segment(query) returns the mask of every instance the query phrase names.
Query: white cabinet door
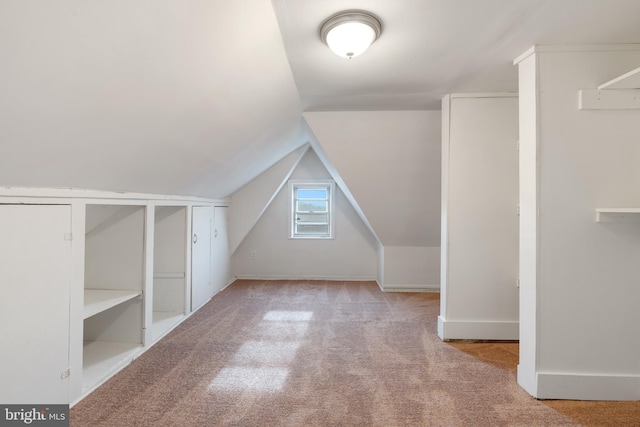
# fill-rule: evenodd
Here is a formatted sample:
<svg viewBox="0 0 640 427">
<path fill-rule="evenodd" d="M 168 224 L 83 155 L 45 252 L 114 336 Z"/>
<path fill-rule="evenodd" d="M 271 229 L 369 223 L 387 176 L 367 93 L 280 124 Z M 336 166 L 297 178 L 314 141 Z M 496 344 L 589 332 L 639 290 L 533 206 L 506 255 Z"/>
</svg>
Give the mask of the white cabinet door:
<svg viewBox="0 0 640 427">
<path fill-rule="evenodd" d="M 0 205 L 0 279 L 2 294 L 0 301 L 0 339 L 2 343 L 0 371 L 0 402 L 7 404 L 60 404 L 69 403 L 69 381 L 65 372 L 69 367 L 69 324 L 71 265 L 71 207 L 67 205 Z"/>
<path fill-rule="evenodd" d="M 211 244 L 213 211 L 211 207 L 193 207 L 192 218 L 192 237 L 191 272 L 191 310 L 193 311 L 209 300 L 213 294 L 211 275 Z"/>
<path fill-rule="evenodd" d="M 228 283 L 229 257 L 229 253 L 227 229 L 227 207 L 214 207 L 214 214 L 213 238 L 212 261 L 212 267 L 213 287 L 215 293 L 219 291 Z"/>
</svg>

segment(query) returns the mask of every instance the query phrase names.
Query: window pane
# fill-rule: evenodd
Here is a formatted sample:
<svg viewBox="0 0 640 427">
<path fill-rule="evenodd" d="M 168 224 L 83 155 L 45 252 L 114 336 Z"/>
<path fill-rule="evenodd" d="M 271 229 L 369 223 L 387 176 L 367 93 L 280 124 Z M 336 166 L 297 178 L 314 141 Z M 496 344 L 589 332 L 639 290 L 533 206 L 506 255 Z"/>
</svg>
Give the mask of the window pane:
<svg viewBox="0 0 640 427">
<path fill-rule="evenodd" d="M 332 238 L 333 222 L 332 192 L 334 188 L 333 183 L 328 180 L 326 181 L 318 180 L 314 182 L 311 181 L 307 182 L 301 181 L 298 183 L 290 182 L 289 186 L 292 205 L 292 208 L 290 213 L 291 237 Z"/>
<path fill-rule="evenodd" d="M 327 188 L 297 188 L 297 199 L 327 199 Z"/>
<path fill-rule="evenodd" d="M 299 212 L 327 212 L 328 207 L 328 203 L 325 201 L 316 201 L 298 200 L 297 203 L 296 210 Z"/>
<path fill-rule="evenodd" d="M 329 225 L 308 225 L 298 224 L 296 227 L 296 233 L 301 234 L 316 235 L 320 236 L 321 235 L 329 235 Z"/>
<path fill-rule="evenodd" d="M 329 224 L 329 215 L 325 213 L 326 214 L 306 214 L 298 213 L 296 216 L 296 222 L 299 224 L 310 223 L 314 223 Z"/>
</svg>

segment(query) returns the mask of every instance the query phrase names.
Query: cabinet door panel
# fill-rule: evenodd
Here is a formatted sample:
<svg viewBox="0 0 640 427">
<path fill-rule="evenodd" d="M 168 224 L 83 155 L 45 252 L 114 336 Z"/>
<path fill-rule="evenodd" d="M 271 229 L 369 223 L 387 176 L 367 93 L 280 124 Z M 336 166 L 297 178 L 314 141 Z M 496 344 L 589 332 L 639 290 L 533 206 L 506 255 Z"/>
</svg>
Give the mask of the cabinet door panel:
<svg viewBox="0 0 640 427">
<path fill-rule="evenodd" d="M 227 207 L 214 207 L 214 214 L 213 248 L 212 259 L 212 272 L 214 293 L 220 290 L 228 283 L 229 269 L 229 254 L 227 228 Z"/>
<path fill-rule="evenodd" d="M 211 238 L 212 218 L 213 212 L 211 207 L 194 207 L 192 215 L 192 255 L 191 276 L 192 282 L 191 297 L 191 307 L 192 311 L 206 302 L 213 294 L 211 278 Z"/>
<path fill-rule="evenodd" d="M 71 207 L 67 205 L 0 205 L 0 277 L 2 293 L 0 300 L 0 338 L 2 342 L 2 363 L 0 367 L 0 402 L 7 404 L 44 404 L 69 403 L 69 380 L 62 374 L 69 366 L 69 321 L 71 242 L 64 237 L 71 231 Z"/>
</svg>

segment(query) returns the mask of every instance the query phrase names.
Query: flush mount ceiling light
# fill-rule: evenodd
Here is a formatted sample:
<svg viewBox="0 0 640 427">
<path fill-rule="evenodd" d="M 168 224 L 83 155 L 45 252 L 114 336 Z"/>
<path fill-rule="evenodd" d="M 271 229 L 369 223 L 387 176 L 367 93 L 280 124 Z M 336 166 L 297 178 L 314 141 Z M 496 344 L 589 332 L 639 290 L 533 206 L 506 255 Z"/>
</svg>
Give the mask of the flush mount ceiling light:
<svg viewBox="0 0 640 427">
<path fill-rule="evenodd" d="M 325 21 L 322 25 L 320 31 L 320 36 L 323 42 L 327 44 L 332 51 L 338 55 L 350 59 L 363 53 L 380 35 L 382 30 L 382 26 L 380 20 L 376 17 L 368 12 L 351 10 L 338 13 Z"/>
</svg>

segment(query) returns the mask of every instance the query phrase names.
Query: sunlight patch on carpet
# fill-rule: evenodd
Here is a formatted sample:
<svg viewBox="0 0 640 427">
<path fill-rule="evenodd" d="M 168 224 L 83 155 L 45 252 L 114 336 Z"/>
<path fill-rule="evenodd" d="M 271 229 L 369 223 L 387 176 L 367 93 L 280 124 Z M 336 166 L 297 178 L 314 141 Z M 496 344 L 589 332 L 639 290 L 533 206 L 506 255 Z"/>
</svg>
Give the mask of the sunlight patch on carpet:
<svg viewBox="0 0 640 427">
<path fill-rule="evenodd" d="M 270 321 L 297 321 L 306 322 L 310 321 L 313 315 L 313 311 L 268 311 L 263 318 L 263 320 Z"/>
<path fill-rule="evenodd" d="M 251 390 L 267 392 L 282 391 L 289 373 L 289 365 L 293 363 L 313 316 L 313 311 L 269 311 L 255 327 L 252 335 L 257 336 L 261 339 L 244 341 L 231 360 L 232 366 L 221 369 L 209 386 L 209 391 L 234 391 Z"/>
<path fill-rule="evenodd" d="M 261 341 L 249 341 L 244 342 L 233 358 L 233 362 L 238 365 L 275 365 L 279 366 L 286 365 L 292 362 L 296 355 L 297 351 L 301 344 L 300 342 L 283 342 Z"/>
<path fill-rule="evenodd" d="M 289 369 L 285 368 L 271 367 L 248 367 L 235 366 L 222 369 L 214 379 L 209 388 L 210 390 L 235 391 L 251 390 L 262 391 L 278 391 L 282 389 L 289 373 Z"/>
</svg>

